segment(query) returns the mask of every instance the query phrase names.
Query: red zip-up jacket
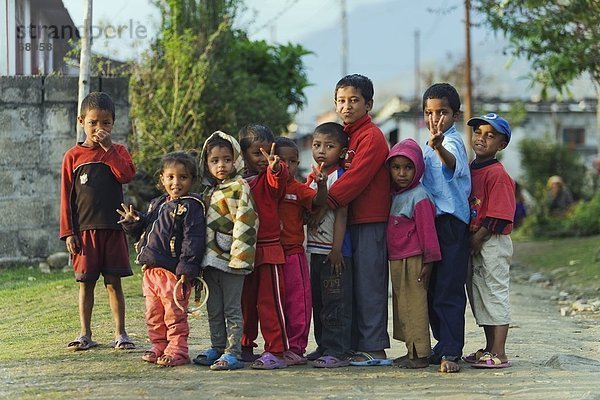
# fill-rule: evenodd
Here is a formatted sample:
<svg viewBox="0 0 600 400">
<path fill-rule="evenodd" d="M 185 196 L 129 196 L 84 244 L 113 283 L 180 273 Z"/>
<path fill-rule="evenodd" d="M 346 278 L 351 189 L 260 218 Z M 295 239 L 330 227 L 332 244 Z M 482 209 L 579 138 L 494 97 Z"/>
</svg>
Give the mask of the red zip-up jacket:
<svg viewBox="0 0 600 400">
<path fill-rule="evenodd" d="M 385 161 L 388 155 L 389 147 L 382 131 L 371 121 L 371 117 L 367 114 L 354 123 L 345 125 L 344 130 L 349 137 L 349 145 L 344 167 L 347 171 L 332 185 L 328 195 L 328 206 L 333 209 L 349 205 L 348 224 L 387 222 L 390 208 L 390 179 L 389 172 L 385 166 Z"/>
</svg>

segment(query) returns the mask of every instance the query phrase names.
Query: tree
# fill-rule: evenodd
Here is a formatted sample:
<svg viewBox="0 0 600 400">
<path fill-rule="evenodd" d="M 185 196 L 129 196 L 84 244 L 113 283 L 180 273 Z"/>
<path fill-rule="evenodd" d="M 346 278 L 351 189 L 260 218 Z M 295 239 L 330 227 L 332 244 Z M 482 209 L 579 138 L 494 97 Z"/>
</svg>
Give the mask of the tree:
<svg viewBox="0 0 600 400">
<path fill-rule="evenodd" d="M 165 152 L 184 149 L 200 149 L 205 138 L 217 129 L 235 135 L 241 126 L 254 122 L 266 123 L 277 134 L 283 132 L 291 121 L 294 113 L 301 109 L 305 101 L 303 90 L 309 85 L 301 58 L 310 52 L 297 45 L 270 45 L 263 41 L 250 41 L 244 31 L 231 27 L 241 2 L 233 0 L 168 0 L 155 2 L 161 11 L 162 19 L 160 32 L 150 51 L 134 71 L 131 80 L 131 113 L 134 120 L 133 154 L 137 167 L 151 173 L 157 169 L 160 158 Z"/>
<path fill-rule="evenodd" d="M 568 85 L 577 78 L 589 75 L 595 87 L 598 101 L 597 115 L 598 153 L 600 157 L 600 2 L 596 0 L 478 0 L 474 2 L 477 11 L 484 15 L 488 24 L 496 31 L 501 32 L 509 41 L 508 49 L 514 56 L 526 58 L 532 64 L 531 81 L 542 85 L 542 95 L 546 97 L 548 89 L 553 88 L 560 92 L 569 94 Z"/>
</svg>

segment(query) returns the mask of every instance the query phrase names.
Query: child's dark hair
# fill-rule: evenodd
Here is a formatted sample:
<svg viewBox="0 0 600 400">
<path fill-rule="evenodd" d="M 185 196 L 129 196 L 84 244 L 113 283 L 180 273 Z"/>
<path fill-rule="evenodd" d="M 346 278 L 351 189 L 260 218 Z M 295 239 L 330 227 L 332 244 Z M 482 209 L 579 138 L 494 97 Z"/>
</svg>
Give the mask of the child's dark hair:
<svg viewBox="0 0 600 400">
<path fill-rule="evenodd" d="M 89 110 L 94 109 L 98 109 L 107 111 L 111 112 L 113 120 L 114 122 L 115 118 L 115 107 L 114 103 L 109 95 L 103 92 L 91 92 L 84 98 L 81 104 L 80 111 L 80 116 L 84 117 Z"/>
<path fill-rule="evenodd" d="M 211 150 L 216 147 L 228 148 L 231 152 L 233 156 L 234 151 L 232 143 L 218 135 L 214 135 L 206 142 L 205 149 L 206 153 L 204 156 L 206 157 Z"/>
<path fill-rule="evenodd" d="M 428 99 L 441 99 L 446 98 L 452 110 L 456 115 L 460 110 L 461 104 L 460 97 L 457 91 L 453 86 L 448 83 L 437 83 L 430 86 L 425 92 L 423 96 L 423 112 L 425 109 L 426 103 Z"/>
<path fill-rule="evenodd" d="M 337 142 L 344 147 L 348 147 L 348 137 L 344 131 L 342 125 L 334 122 L 326 122 L 316 127 L 313 134 L 318 134 L 325 135 L 331 138 Z"/>
<path fill-rule="evenodd" d="M 275 138 L 275 152 L 277 153 L 280 149 L 285 147 L 294 149 L 296 153 L 296 155 L 299 155 L 299 150 L 297 145 L 292 139 L 285 137 L 279 137 Z"/>
<path fill-rule="evenodd" d="M 350 74 L 352 75 L 347 75 L 340 79 L 336 85 L 334 93 L 334 99 L 335 101 L 338 89 L 350 86 L 360 90 L 360 91 L 366 102 L 372 101 L 374 93 L 373 84 L 371 80 L 367 77 L 359 74 Z"/>
<path fill-rule="evenodd" d="M 240 144 L 241 150 L 244 152 L 250 147 L 252 143 L 259 141 L 264 141 L 269 143 L 273 143 L 275 139 L 273 134 L 271 130 L 266 126 L 258 124 L 249 124 L 240 129 L 238 136 L 238 140 Z"/>
<path fill-rule="evenodd" d="M 195 154 L 191 152 L 181 151 L 176 151 L 165 154 L 162 158 L 160 173 L 161 175 L 164 171 L 164 169 L 168 167 L 178 163 L 183 165 L 192 177 L 192 181 L 196 180 L 198 176 L 198 171 L 197 160 Z M 162 187 L 159 182 L 160 189 L 162 189 Z"/>
</svg>

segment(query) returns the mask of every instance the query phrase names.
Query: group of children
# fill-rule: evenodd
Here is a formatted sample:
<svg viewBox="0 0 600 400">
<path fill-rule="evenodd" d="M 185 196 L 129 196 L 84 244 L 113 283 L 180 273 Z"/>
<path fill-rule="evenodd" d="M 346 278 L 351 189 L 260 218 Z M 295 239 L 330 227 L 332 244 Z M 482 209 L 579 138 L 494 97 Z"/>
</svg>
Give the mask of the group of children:
<svg viewBox="0 0 600 400">
<path fill-rule="evenodd" d="M 463 349 L 467 293 L 477 323 L 484 328 L 487 345 L 461 359 L 479 368 L 499 368 L 511 366 L 504 349 L 511 315 L 508 296 L 512 222 L 514 214 L 514 184 L 495 156 L 506 147 L 512 135 L 507 121 L 493 113 L 467 121 L 473 128 L 474 161 L 469 165 L 465 146 L 455 126 L 460 114 L 460 97 L 450 84 L 434 84 L 423 95 L 423 112 L 431 134 L 423 152 L 413 139 L 406 139 L 389 148 L 384 136 L 368 115 L 373 106 L 373 84 L 367 77 L 355 74 L 340 79 L 334 91 L 336 113 L 343 123 L 320 124 L 313 133 L 312 152 L 315 163 L 305 184 L 296 180 L 300 154 L 293 140 L 275 137 L 267 126 L 255 124 L 242 127 L 237 138 L 217 130 L 204 143 L 199 162 L 188 152 L 175 152 L 164 155 L 158 185 L 166 193 L 151 201 L 145 214 L 123 203 L 121 185 L 131 180 L 136 173 L 127 150 L 110 140 L 115 108 L 106 93 L 91 93 L 82 104 L 79 120 L 87 139 L 66 152 L 63 164 L 60 235 L 71 254 L 80 291 L 81 333 L 68 347 L 82 351 L 94 346 L 90 324 L 95 283 L 102 273 L 116 324 L 115 348 L 130 349 L 135 347 L 124 328 L 125 307 L 119 278 L 130 275 L 125 232 L 136 240 L 137 261 L 142 265 L 147 327 L 151 345 L 142 360 L 164 366 L 189 364 L 187 308 L 196 277 L 202 275 L 209 292 L 207 307 L 211 346 L 192 360 L 213 370 L 237 370 L 250 361 L 252 368 L 271 370 L 312 362 L 315 368 L 392 365 L 412 369 L 439 363 L 441 372 L 458 372 Z M 406 342 L 407 354 L 392 360 L 387 357 L 388 281 L 392 276 L 393 338 Z M 317 348 L 306 355 L 311 319 Z M 260 325 L 265 352 L 254 354 Z M 190 192 L 197 181 L 201 186 L 200 195 Z M 438 342 L 432 349 L 429 328 Z"/>
</svg>

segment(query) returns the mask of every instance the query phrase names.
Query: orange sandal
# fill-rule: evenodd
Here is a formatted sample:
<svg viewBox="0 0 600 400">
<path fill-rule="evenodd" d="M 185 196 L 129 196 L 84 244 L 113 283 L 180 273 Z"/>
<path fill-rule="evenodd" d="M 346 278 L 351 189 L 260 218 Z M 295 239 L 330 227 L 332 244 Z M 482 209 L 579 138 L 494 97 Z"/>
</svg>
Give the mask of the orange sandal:
<svg viewBox="0 0 600 400">
<path fill-rule="evenodd" d="M 189 357 L 175 357 L 170 355 L 164 354 L 163 355 L 158 358 L 157 357 L 156 364 L 158 365 L 167 367 L 171 367 L 183 365 L 191 363 Z"/>
</svg>

